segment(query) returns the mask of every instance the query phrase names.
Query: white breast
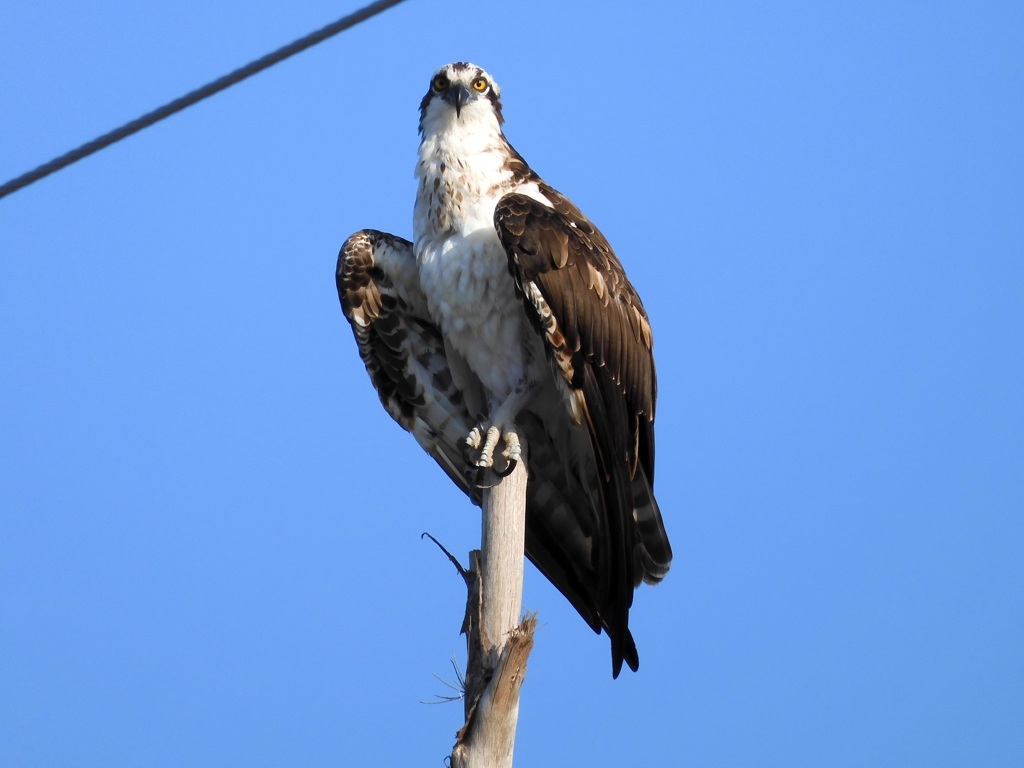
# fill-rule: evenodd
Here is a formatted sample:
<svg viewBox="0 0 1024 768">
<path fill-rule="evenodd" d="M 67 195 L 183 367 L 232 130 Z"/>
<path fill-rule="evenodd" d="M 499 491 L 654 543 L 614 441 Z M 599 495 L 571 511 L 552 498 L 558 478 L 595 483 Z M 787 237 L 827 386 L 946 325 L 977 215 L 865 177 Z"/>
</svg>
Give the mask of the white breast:
<svg viewBox="0 0 1024 768">
<path fill-rule="evenodd" d="M 429 311 L 455 349 L 460 353 L 491 395 L 498 400 L 503 399 L 526 373 L 523 357 L 523 333 L 525 329 L 525 317 L 521 301 L 515 295 L 504 252 L 493 233 L 479 231 L 465 235 L 453 235 L 440 242 L 425 240 L 417 253 L 420 265 L 420 284 L 427 298 Z"/>
<path fill-rule="evenodd" d="M 511 173 L 504 169 L 504 148 L 495 141 L 482 141 L 478 132 L 467 136 L 466 125 L 449 126 L 443 131 L 425 135 L 416 174 L 420 182 L 414 214 L 414 245 L 421 284 L 433 319 L 482 383 L 492 399 L 501 401 L 525 375 L 524 340 L 529 329 L 521 299 L 516 297 L 506 255 L 494 229 L 493 216 L 498 199 L 506 192 Z"/>
</svg>

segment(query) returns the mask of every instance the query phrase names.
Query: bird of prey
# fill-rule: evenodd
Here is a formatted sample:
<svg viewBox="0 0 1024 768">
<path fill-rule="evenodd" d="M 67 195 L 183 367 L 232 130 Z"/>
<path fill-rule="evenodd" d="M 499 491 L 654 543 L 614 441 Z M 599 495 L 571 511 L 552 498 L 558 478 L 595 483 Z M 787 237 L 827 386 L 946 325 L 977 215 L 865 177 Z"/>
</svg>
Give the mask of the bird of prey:
<svg viewBox="0 0 1024 768">
<path fill-rule="evenodd" d="M 338 257 L 336 280 L 343 313 L 351 325 L 361 358 L 386 410 L 478 505 L 481 488 L 492 485 L 522 459 L 527 465 L 526 555 L 598 633 L 604 629 L 611 641 L 613 676 L 618 676 L 623 662 L 635 671 L 640 661 L 627 621 L 635 589 L 642 581 L 655 584 L 666 575 L 673 555 L 653 491 L 656 382 L 651 330 L 643 304 L 606 239 L 575 205 L 539 177 L 505 138 L 499 86 L 485 70 L 460 61 L 435 72 L 420 106 L 419 145 L 412 242 L 377 230 L 361 230 L 347 239 Z"/>
</svg>

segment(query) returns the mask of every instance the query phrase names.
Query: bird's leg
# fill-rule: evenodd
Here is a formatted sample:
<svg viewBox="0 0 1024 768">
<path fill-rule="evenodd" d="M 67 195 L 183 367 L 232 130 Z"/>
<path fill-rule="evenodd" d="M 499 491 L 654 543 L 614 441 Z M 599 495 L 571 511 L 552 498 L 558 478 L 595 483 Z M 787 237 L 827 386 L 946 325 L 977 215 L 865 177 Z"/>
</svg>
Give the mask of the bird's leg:
<svg viewBox="0 0 1024 768">
<path fill-rule="evenodd" d="M 467 446 L 478 454 L 474 457 L 470 457 L 470 463 L 480 470 L 491 469 L 500 477 L 504 477 L 511 472 L 522 458 L 522 448 L 515 426 L 515 419 L 536 391 L 537 383 L 524 379 L 512 390 L 502 403 L 492 409 L 488 421 L 475 426 L 466 439 Z M 505 444 L 500 454 L 504 466 L 495 469 L 495 454 L 499 441 Z"/>
</svg>

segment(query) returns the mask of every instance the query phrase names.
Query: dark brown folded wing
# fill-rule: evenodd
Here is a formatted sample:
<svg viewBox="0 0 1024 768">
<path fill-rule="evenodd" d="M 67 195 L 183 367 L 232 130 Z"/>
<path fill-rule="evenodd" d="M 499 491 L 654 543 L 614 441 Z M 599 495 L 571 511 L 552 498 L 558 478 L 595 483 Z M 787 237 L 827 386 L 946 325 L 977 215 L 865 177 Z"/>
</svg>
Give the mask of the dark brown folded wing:
<svg viewBox="0 0 1024 768">
<path fill-rule="evenodd" d="M 641 581 L 657 582 L 667 573 L 672 552 L 652 490 L 654 470 L 654 420 L 656 388 L 651 329 L 641 301 L 604 236 L 571 202 L 541 182 L 541 192 L 553 206 L 519 193 L 502 197 L 495 211 L 495 227 L 509 257 L 510 269 L 554 365 L 572 393 L 574 411 L 590 432 L 601 493 L 599 528 L 588 566 L 597 574 L 596 586 L 587 599 L 612 641 L 613 671 L 616 675 L 624 660 L 634 670 L 639 662 L 628 628 L 628 613 L 634 589 Z"/>
</svg>

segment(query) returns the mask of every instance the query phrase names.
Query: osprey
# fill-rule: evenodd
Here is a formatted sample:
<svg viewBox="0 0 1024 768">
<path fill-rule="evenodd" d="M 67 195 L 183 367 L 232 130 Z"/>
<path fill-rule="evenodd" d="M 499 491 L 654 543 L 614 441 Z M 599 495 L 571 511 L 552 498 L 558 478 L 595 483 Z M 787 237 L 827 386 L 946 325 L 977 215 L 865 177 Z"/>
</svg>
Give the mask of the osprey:
<svg viewBox="0 0 1024 768">
<path fill-rule="evenodd" d="M 352 328 L 362 360 L 386 410 L 477 505 L 481 491 L 523 459 L 527 465 L 526 554 L 597 633 L 604 629 L 610 637 L 614 677 L 624 662 L 635 671 L 640 661 L 627 621 L 634 590 L 643 580 L 654 585 L 666 575 L 673 555 L 653 491 L 656 381 L 649 321 L 639 297 L 606 239 L 574 204 L 542 180 L 504 138 L 499 86 L 485 70 L 461 61 L 438 69 L 421 104 L 413 242 L 371 229 L 350 236 L 339 253 L 336 276 L 342 309 Z"/>
</svg>

